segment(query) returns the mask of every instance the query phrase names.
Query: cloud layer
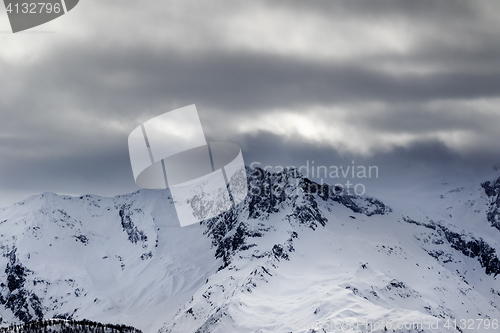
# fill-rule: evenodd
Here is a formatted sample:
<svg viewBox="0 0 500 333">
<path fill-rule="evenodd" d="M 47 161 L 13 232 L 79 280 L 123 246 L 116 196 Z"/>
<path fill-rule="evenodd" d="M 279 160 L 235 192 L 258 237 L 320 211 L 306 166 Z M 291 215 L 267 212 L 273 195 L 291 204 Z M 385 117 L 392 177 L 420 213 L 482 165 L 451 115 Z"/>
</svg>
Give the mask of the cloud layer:
<svg viewBox="0 0 500 333">
<path fill-rule="evenodd" d="M 457 159 L 463 165 L 492 165 L 499 162 L 500 84 L 499 1 L 380 1 L 376 3 L 364 1 L 195 1 L 143 2 L 127 0 L 86 0 L 64 17 L 24 33 L 10 34 L 5 12 L 0 12 L 0 97 L 0 207 L 31 193 L 50 191 L 74 194 L 95 193 L 110 195 L 135 189 L 127 153 L 127 135 L 140 123 L 164 112 L 193 103 L 197 104 L 208 140 L 236 142 L 241 145 L 247 161 L 299 164 L 314 157 L 326 164 L 349 159 L 411 163 L 423 160 L 438 165 Z"/>
</svg>

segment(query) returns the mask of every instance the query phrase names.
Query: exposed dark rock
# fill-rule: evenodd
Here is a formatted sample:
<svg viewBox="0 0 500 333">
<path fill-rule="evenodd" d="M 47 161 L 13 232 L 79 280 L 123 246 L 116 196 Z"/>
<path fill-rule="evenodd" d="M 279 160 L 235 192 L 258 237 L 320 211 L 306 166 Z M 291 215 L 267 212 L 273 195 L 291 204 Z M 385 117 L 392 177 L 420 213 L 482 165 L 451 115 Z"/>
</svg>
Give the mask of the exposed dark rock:
<svg viewBox="0 0 500 333">
<path fill-rule="evenodd" d="M 88 237 L 87 237 L 84 235 L 77 235 L 79 236 L 74 236 L 77 241 L 79 241 L 85 245 L 87 245 L 89 241 Z"/>
<path fill-rule="evenodd" d="M 499 230 L 500 230 L 500 177 L 496 181 L 492 182 L 488 181 L 482 184 L 481 184 L 490 201 L 488 210 L 487 211 L 487 218 L 491 225 Z"/>
<path fill-rule="evenodd" d="M 432 221 L 428 223 L 419 222 L 413 220 L 408 217 L 403 217 L 403 220 L 408 223 L 413 224 L 434 230 L 436 230 L 438 238 L 433 240 L 432 243 L 437 245 L 444 244 L 444 240 L 454 249 L 471 258 L 476 258 L 480 264 L 488 275 L 494 274 L 495 276 L 500 273 L 500 261 L 496 253 L 496 250 L 488 244 L 481 238 L 477 239 L 471 236 L 469 236 L 452 231 L 441 225 Z M 452 260 L 450 255 L 441 250 L 426 251 L 430 255 L 443 263 L 451 262 Z"/>
<path fill-rule="evenodd" d="M 134 224 L 131 218 L 133 216 L 133 212 L 130 209 L 130 205 L 123 205 L 119 211 L 119 215 L 121 219 L 121 224 L 124 230 L 128 235 L 128 240 L 135 244 L 139 241 L 143 242 L 147 241 L 147 237 L 143 231 L 139 230 Z"/>
<path fill-rule="evenodd" d="M 5 272 L 7 279 L 6 283 L 0 283 L 0 303 L 12 311 L 13 314 L 21 321 L 25 323 L 37 319 L 43 319 L 43 308 L 41 304 L 41 301 L 37 295 L 25 288 L 25 284 L 27 275 L 33 273 L 23 266 L 16 258 L 16 248 L 8 255 L 9 259 L 9 262 L 6 267 Z"/>
<path fill-rule="evenodd" d="M 472 258 L 477 258 L 477 259 L 488 275 L 494 274 L 495 276 L 500 273 L 500 261 L 496 253 L 496 250 L 489 245 L 481 238 L 477 239 L 453 232 L 442 226 L 438 227 L 443 233 L 446 240 L 450 243 L 451 247 L 459 251 L 465 255 Z"/>
<path fill-rule="evenodd" d="M 273 247 L 272 252 L 275 258 L 279 260 L 281 258 L 287 260 L 289 260 L 288 254 L 281 244 L 275 244 Z"/>
<path fill-rule="evenodd" d="M 145 260 L 149 259 L 153 257 L 153 253 L 150 251 L 147 253 L 142 254 L 140 258 L 142 259 L 140 260 Z"/>
</svg>

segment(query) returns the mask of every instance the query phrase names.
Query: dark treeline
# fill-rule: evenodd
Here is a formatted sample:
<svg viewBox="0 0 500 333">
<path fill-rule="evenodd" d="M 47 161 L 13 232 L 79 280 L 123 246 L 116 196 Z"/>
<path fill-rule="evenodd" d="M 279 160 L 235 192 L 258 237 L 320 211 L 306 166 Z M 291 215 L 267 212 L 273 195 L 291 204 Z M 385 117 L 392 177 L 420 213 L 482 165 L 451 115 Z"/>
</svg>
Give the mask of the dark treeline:
<svg viewBox="0 0 500 333">
<path fill-rule="evenodd" d="M 0 333 L 141 333 L 143 332 L 130 326 L 109 324 L 103 324 L 86 320 L 77 321 L 73 320 L 55 319 L 49 320 L 40 320 L 18 325 L 12 325 L 6 328 L 0 328 Z"/>
</svg>

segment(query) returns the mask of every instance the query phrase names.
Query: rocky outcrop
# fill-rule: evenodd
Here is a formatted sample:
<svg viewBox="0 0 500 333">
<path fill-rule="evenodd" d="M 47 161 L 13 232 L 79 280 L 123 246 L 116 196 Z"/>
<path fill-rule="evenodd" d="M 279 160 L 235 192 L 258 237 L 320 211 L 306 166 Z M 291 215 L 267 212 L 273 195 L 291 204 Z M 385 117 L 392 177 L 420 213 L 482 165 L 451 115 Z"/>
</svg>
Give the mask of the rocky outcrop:
<svg viewBox="0 0 500 333">
<path fill-rule="evenodd" d="M 500 230 L 500 178 L 496 179 L 498 180 L 492 182 L 488 181 L 481 184 L 485 192 L 489 199 L 489 206 L 487 212 L 487 218 L 491 225 L 499 230 Z"/>
</svg>

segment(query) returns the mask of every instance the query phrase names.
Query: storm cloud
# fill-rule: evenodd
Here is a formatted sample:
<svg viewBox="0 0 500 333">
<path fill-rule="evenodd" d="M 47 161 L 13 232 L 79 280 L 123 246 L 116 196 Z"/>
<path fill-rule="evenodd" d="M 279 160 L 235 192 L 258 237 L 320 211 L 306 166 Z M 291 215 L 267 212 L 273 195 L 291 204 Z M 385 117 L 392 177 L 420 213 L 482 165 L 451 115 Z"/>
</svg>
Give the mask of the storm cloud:
<svg viewBox="0 0 500 333">
<path fill-rule="evenodd" d="M 77 195 L 89 193 L 112 195 L 136 190 L 128 158 L 127 135 L 139 124 L 164 112 L 196 103 L 208 141 L 230 141 L 241 145 L 247 165 L 254 161 L 272 165 L 300 165 L 311 159 L 326 165 L 348 163 L 352 160 L 384 166 L 392 174 L 405 173 L 405 166 L 425 164 L 437 169 L 450 165 L 483 170 L 499 163 L 500 121 L 500 3 L 496 1 L 233 1 L 178 1 L 86 0 L 62 18 L 23 33 L 10 34 L 6 12 L 0 13 L 0 207 L 29 195 L 47 191 Z"/>
</svg>

